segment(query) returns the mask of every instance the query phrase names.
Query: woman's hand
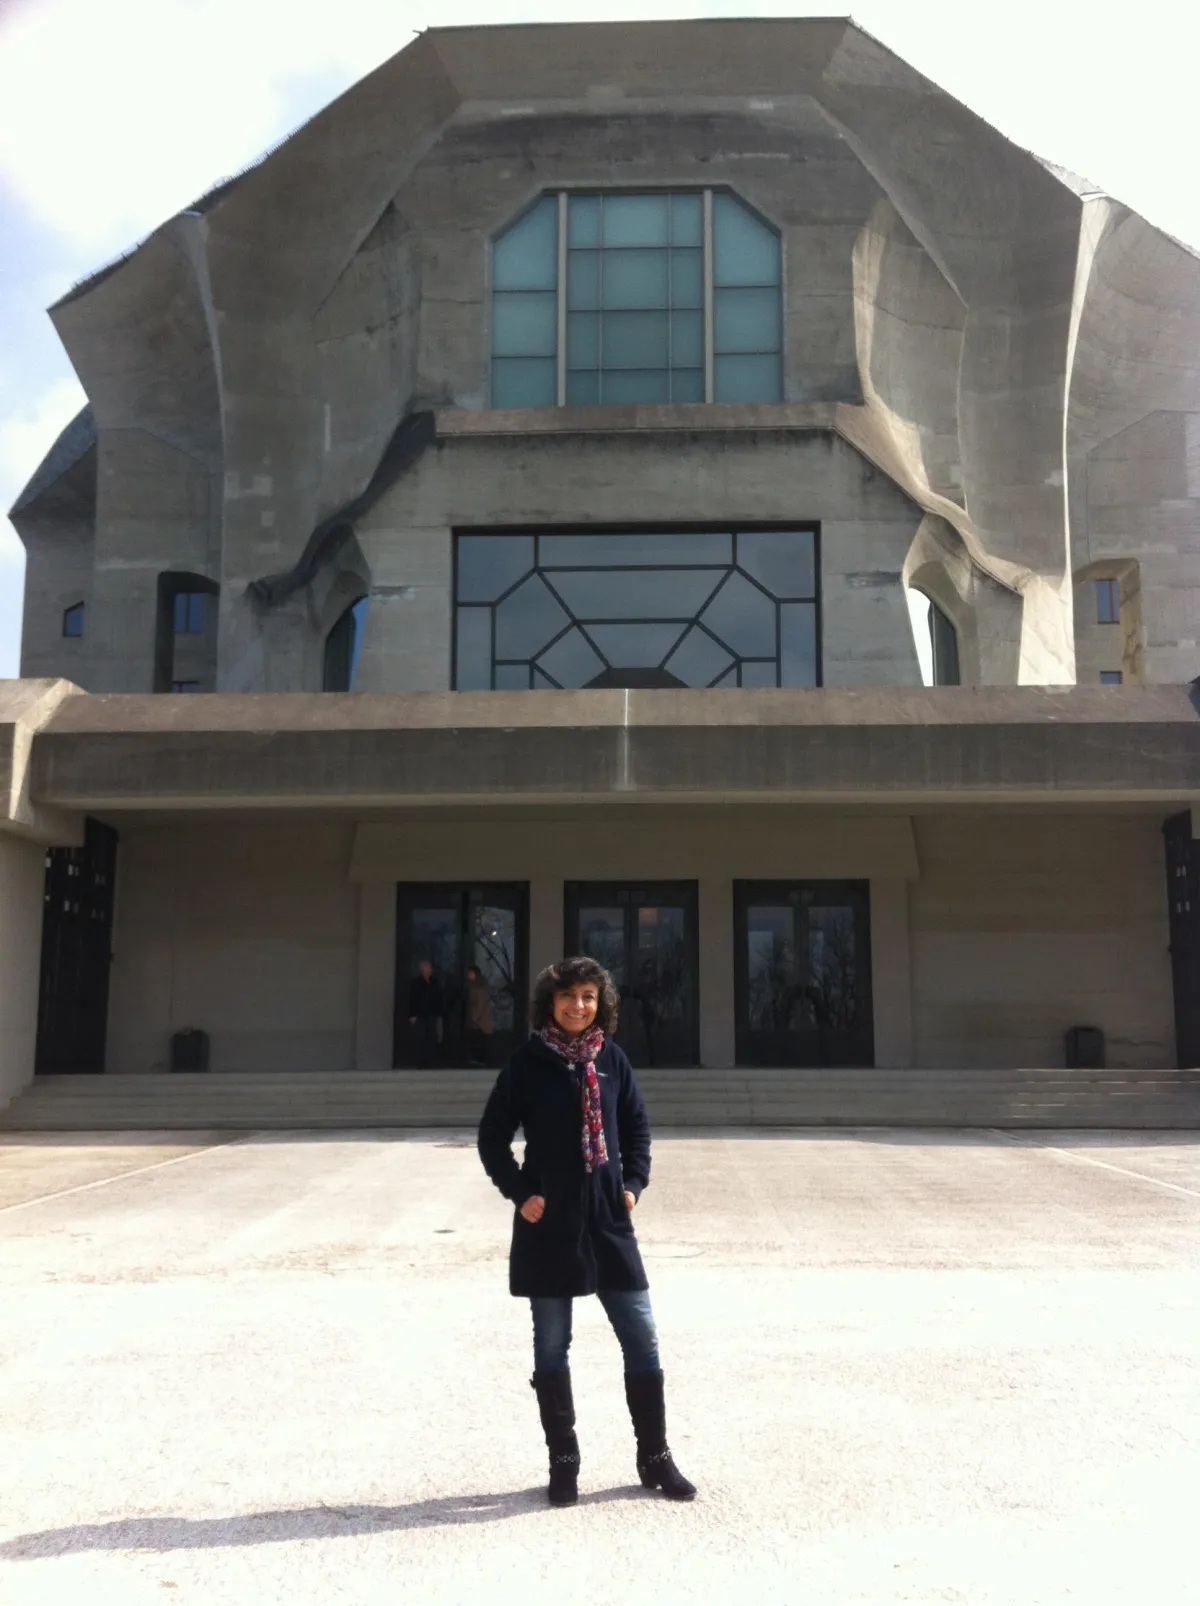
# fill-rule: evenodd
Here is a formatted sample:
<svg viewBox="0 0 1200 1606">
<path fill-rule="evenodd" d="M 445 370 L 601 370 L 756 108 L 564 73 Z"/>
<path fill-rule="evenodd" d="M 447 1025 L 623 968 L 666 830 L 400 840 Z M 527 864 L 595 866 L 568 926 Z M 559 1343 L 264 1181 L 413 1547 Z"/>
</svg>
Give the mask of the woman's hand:
<svg viewBox="0 0 1200 1606">
<path fill-rule="evenodd" d="M 541 1219 L 545 1208 L 544 1197 L 535 1195 L 526 1200 L 520 1208 L 520 1214 L 527 1222 L 536 1223 Z"/>
<path fill-rule="evenodd" d="M 635 1195 L 626 1189 L 624 1196 L 627 1212 L 632 1213 L 637 1202 Z"/>
</svg>

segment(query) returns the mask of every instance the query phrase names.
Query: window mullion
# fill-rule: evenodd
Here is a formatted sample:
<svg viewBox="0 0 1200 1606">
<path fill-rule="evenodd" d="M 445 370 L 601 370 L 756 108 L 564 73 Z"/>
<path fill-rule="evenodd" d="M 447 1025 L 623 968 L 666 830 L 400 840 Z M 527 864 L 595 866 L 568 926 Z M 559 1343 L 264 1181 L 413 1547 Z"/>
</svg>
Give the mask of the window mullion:
<svg viewBox="0 0 1200 1606">
<path fill-rule="evenodd" d="M 703 193 L 703 244 L 702 248 L 703 268 L 704 350 L 704 395 L 706 403 L 712 403 L 714 399 L 714 301 L 713 278 L 713 191 L 706 188 Z"/>
<path fill-rule="evenodd" d="M 566 192 L 559 192 L 558 199 L 557 275 L 558 288 L 557 305 L 557 406 L 565 406 L 567 379 L 567 287 L 568 197 Z"/>
</svg>

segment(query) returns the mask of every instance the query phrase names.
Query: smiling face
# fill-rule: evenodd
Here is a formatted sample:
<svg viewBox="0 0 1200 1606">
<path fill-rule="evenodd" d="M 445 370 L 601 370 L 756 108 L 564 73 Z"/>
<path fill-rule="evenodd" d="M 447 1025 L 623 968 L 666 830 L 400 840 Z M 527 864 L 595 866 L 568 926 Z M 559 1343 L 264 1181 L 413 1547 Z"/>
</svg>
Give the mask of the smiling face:
<svg viewBox="0 0 1200 1606">
<path fill-rule="evenodd" d="M 594 983 L 583 983 L 561 990 L 555 994 L 553 1008 L 555 1022 L 561 1030 L 571 1036 L 577 1036 L 588 1030 L 595 1020 L 599 1002 L 599 989 Z"/>
</svg>

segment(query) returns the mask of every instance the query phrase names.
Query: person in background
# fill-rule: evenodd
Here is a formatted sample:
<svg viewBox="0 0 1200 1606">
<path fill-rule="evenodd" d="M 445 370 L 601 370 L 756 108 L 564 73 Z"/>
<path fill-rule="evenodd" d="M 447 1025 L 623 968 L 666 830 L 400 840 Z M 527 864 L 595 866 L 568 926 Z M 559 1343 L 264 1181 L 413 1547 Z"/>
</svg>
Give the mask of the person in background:
<svg viewBox="0 0 1200 1606">
<path fill-rule="evenodd" d="M 531 1300 L 534 1346 L 533 1386 L 550 1457 L 549 1503 L 559 1506 L 575 1503 L 580 1459 L 568 1358 L 574 1297 L 597 1294 L 623 1351 L 625 1394 L 636 1441 L 636 1465 L 641 1484 L 674 1500 L 692 1500 L 697 1490 L 676 1467 L 665 1436 L 664 1382 L 646 1276 L 630 1217 L 650 1175 L 650 1126 L 630 1062 L 611 1036 L 617 1024 L 618 996 L 610 974 L 590 957 L 561 960 L 538 975 L 530 1010 L 532 1034 L 499 1075 L 479 1124 L 478 1149 L 485 1171 L 514 1208 L 509 1279 L 511 1294 Z M 519 1126 L 525 1137 L 523 1164 L 518 1165 L 510 1145 Z"/>
<path fill-rule="evenodd" d="M 495 1026 L 494 1010 L 491 989 L 477 966 L 470 966 L 466 971 L 467 993 L 467 1036 L 468 1056 L 472 1067 L 482 1068 L 491 1064 L 491 1047 Z"/>
<path fill-rule="evenodd" d="M 409 992 L 409 1024 L 417 1029 L 419 1066 L 423 1068 L 435 1068 L 439 1062 L 445 1011 L 445 1002 L 441 982 L 435 975 L 432 963 L 427 958 L 420 961 L 417 975 L 411 982 Z"/>
</svg>

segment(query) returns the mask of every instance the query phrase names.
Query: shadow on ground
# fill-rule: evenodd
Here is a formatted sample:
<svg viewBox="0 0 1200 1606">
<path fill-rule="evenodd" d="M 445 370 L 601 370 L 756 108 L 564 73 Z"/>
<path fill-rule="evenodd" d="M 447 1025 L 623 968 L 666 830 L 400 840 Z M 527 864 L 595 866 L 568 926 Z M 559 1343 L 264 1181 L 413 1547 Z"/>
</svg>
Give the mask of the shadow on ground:
<svg viewBox="0 0 1200 1606">
<path fill-rule="evenodd" d="M 31 1532 L 0 1543 L 0 1560 L 39 1560 L 86 1552 L 121 1551 L 159 1552 L 250 1545 L 498 1521 L 542 1510 L 549 1512 L 544 1488 L 437 1499 L 397 1506 L 331 1505 L 199 1519 L 172 1516 L 136 1518 Z M 580 1494 L 579 1506 L 651 1498 L 639 1485 Z"/>
</svg>

